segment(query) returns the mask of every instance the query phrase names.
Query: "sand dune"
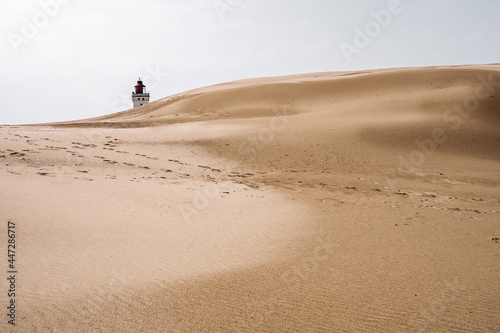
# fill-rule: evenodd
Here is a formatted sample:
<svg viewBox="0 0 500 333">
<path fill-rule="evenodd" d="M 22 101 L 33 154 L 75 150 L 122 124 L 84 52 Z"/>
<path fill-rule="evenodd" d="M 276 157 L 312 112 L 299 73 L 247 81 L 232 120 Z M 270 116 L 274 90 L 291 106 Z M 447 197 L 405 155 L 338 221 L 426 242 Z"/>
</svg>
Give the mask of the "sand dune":
<svg viewBox="0 0 500 333">
<path fill-rule="evenodd" d="M 500 67 L 496 65 L 388 69 L 356 72 L 319 73 L 238 81 L 186 92 L 128 111 L 87 120 L 41 125 L 0 127 L 1 221 L 15 221 L 18 234 L 19 305 L 16 329 L 2 320 L 0 331 L 11 332 L 500 332 L 500 292 L 499 244 L 500 184 Z M 1 304 L 7 304 L 6 294 L 2 292 Z M 0 237 L 6 245 L 6 232 Z"/>
</svg>

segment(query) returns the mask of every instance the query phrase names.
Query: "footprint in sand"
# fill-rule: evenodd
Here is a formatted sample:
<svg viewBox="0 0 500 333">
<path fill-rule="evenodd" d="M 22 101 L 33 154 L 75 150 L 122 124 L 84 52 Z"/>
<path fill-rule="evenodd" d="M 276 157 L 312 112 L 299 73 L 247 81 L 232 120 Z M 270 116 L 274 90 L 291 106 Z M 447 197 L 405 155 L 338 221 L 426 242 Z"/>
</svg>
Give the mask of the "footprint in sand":
<svg viewBox="0 0 500 333">
<path fill-rule="evenodd" d="M 74 179 L 79 180 L 93 181 L 95 179 L 88 178 L 84 178 L 74 177 Z"/>
</svg>

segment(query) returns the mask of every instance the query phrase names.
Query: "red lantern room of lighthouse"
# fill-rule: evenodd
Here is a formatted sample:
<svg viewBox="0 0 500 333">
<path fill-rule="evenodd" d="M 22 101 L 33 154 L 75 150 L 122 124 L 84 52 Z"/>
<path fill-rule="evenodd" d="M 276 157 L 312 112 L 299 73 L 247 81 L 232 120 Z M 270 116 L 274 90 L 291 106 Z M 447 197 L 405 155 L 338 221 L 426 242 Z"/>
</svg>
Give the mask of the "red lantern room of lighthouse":
<svg viewBox="0 0 500 333">
<path fill-rule="evenodd" d="M 149 103 L 150 96 L 149 93 L 144 92 L 146 87 L 143 83 L 139 78 L 136 85 L 135 86 L 135 90 L 132 94 L 133 108 L 138 107 Z"/>
</svg>

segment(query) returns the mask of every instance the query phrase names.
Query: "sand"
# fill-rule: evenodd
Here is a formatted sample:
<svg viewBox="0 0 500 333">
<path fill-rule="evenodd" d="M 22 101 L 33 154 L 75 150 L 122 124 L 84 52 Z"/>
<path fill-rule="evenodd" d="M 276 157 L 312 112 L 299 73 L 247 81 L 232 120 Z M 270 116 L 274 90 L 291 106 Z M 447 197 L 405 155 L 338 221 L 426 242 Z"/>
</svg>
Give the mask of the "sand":
<svg viewBox="0 0 500 333">
<path fill-rule="evenodd" d="M 16 222 L 16 326 L 7 324 L 7 252 L 3 250 L 0 332 L 500 332 L 500 243 L 494 239 L 500 237 L 500 65 L 477 65 L 467 66 L 389 69 L 354 72 L 317 73 L 231 82 L 171 96 L 142 107 L 112 115 L 66 123 L 0 127 L 0 216 L 2 249 L 7 247 L 7 221 Z"/>
</svg>

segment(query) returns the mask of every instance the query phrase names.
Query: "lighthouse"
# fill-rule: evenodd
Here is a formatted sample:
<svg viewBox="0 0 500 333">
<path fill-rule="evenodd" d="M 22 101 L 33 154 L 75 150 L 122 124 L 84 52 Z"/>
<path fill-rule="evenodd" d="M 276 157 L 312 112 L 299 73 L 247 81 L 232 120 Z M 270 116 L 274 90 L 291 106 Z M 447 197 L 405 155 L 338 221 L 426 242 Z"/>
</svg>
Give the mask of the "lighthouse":
<svg viewBox="0 0 500 333">
<path fill-rule="evenodd" d="M 146 93 L 145 88 L 146 87 L 143 83 L 140 78 L 135 86 L 135 92 L 132 92 L 132 96 L 133 106 L 135 108 L 149 103 L 149 99 L 150 97 L 149 93 Z"/>
</svg>

